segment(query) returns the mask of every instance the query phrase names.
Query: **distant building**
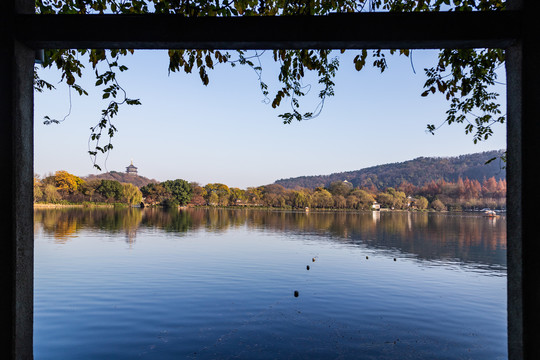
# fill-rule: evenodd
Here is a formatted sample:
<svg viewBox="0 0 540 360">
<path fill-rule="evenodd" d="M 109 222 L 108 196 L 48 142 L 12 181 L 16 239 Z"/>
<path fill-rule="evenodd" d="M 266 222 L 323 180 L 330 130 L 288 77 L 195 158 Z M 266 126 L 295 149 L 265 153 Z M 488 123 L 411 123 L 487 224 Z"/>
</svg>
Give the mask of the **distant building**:
<svg viewBox="0 0 540 360">
<path fill-rule="evenodd" d="M 134 166 L 132 160 L 131 163 L 127 168 L 126 166 L 126 173 L 132 175 L 138 175 L 137 167 Z"/>
</svg>

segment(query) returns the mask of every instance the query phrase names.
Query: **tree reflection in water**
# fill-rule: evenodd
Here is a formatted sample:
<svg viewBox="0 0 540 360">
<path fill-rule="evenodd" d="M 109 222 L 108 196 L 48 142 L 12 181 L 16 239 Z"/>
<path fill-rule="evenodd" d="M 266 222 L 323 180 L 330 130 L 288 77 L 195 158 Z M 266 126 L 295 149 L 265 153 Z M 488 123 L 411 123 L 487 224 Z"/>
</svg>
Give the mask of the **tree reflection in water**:
<svg viewBox="0 0 540 360">
<path fill-rule="evenodd" d="M 245 209 L 234 210 L 197 208 L 193 209 L 176 209 L 166 210 L 154 208 L 62 208 L 60 209 L 38 209 L 34 211 L 35 231 L 42 231 L 59 244 L 67 242 L 79 232 L 88 229 L 114 233 L 125 232 L 125 239 L 130 245 L 134 245 L 138 231 L 157 229 L 177 235 L 202 229 L 219 234 L 233 228 L 246 226 L 251 229 L 263 231 L 267 229 L 300 235 L 318 236 L 350 246 L 365 246 L 375 249 L 397 252 L 403 256 L 436 262 L 440 260 L 457 262 L 477 267 L 506 270 L 506 220 L 504 216 L 496 218 L 486 218 L 479 215 L 467 213 L 446 214 L 413 212 L 315 212 L 274 211 Z"/>
</svg>

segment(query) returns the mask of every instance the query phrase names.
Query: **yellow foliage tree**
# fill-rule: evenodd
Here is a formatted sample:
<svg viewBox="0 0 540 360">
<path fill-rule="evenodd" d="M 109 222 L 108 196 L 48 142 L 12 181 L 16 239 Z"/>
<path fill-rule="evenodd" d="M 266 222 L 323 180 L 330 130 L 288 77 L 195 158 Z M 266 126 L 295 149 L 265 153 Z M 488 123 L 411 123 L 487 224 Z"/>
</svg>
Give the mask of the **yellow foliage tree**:
<svg viewBox="0 0 540 360">
<path fill-rule="evenodd" d="M 55 186 L 56 186 L 58 190 L 71 193 L 77 192 L 84 183 L 84 180 L 74 175 L 67 172 L 67 171 L 62 170 L 60 171 L 56 171 L 54 177 Z"/>
</svg>

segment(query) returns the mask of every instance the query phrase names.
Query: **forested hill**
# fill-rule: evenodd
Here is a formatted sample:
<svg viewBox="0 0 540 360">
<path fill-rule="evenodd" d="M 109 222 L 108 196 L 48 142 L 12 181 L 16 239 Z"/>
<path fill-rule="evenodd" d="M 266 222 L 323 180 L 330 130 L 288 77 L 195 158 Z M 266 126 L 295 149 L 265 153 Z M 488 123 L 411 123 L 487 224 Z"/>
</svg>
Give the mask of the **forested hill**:
<svg viewBox="0 0 540 360">
<path fill-rule="evenodd" d="M 353 171 L 332 174 L 328 175 L 306 176 L 277 180 L 275 183 L 291 189 L 296 187 L 315 188 L 321 186 L 326 186 L 335 181 L 349 181 L 356 187 L 375 187 L 380 190 L 389 187 L 396 187 L 403 182 L 406 181 L 416 186 L 421 186 L 428 182 L 435 181 L 441 179 L 454 182 L 460 177 L 464 179 L 467 178 L 471 180 L 475 179 L 481 181 L 485 178 L 495 177 L 497 179 L 506 179 L 506 173 L 502 162 L 499 157 L 504 154 L 504 150 L 493 151 L 463 155 L 456 157 L 422 157 L 399 163 L 394 163 L 376 166 Z M 498 158 L 487 165 L 486 162 L 492 158 Z"/>
<path fill-rule="evenodd" d="M 87 181 L 96 179 L 101 180 L 115 180 L 121 183 L 130 183 L 140 188 L 141 187 L 146 185 L 150 183 L 158 183 L 157 180 L 147 178 L 142 176 L 124 173 L 119 172 L 115 171 L 110 171 L 110 172 L 97 175 L 89 175 L 83 178 Z"/>
</svg>

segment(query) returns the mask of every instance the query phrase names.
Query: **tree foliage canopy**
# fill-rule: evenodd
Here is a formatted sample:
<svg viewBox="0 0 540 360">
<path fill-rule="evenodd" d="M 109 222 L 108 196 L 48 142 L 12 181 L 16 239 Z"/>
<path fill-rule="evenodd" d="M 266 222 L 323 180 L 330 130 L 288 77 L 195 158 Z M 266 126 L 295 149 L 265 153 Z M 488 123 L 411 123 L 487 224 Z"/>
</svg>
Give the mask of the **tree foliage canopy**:
<svg viewBox="0 0 540 360">
<path fill-rule="evenodd" d="M 95 190 L 109 201 L 116 201 L 120 200 L 123 194 L 123 188 L 122 184 L 116 181 L 112 180 L 101 180 L 100 185 Z"/>
<path fill-rule="evenodd" d="M 190 201 L 192 193 L 192 189 L 190 185 L 186 180 L 180 179 L 174 180 L 168 180 L 162 183 L 164 187 L 171 195 L 171 200 L 174 205 L 186 205 Z"/>
<path fill-rule="evenodd" d="M 368 11 L 402 12 L 465 11 L 504 11 L 506 0 L 332 0 L 291 1 L 277 0 L 262 1 L 250 0 L 175 0 L 36 0 L 36 12 L 40 14 L 144 14 L 148 13 L 179 14 L 190 17 L 216 16 L 221 17 L 244 16 L 309 16 Z M 258 75 L 260 90 L 268 103 L 274 108 L 278 108 L 287 100 L 290 108 L 279 115 L 284 123 L 314 118 L 321 112 L 326 99 L 334 95 L 334 78 L 340 66 L 339 54 L 331 50 L 297 50 L 273 49 L 273 60 L 281 65 L 278 80 L 280 88 L 271 94 L 267 85 L 261 77 L 262 66 L 260 62 L 261 52 L 239 50 L 233 52 L 214 50 L 169 49 L 169 72 L 197 73 L 204 85 L 208 85 L 210 80 L 209 72 L 219 64 L 250 66 Z M 462 123 L 466 134 L 470 134 L 475 142 L 486 140 L 493 134 L 492 125 L 506 121 L 498 99 L 500 95 L 492 90 L 497 80 L 497 70 L 504 62 L 504 49 L 444 49 L 439 52 L 437 64 L 425 69 L 426 79 L 422 96 L 440 93 L 447 99 L 449 106 L 446 117 L 439 125 L 429 124 L 426 128 L 432 133 L 444 124 Z M 81 96 L 89 94 L 79 83 L 85 63 L 89 64 L 95 72 L 95 86 L 102 89 L 102 99 L 109 99 L 109 104 L 102 110 L 98 122 L 91 128 L 89 151 L 98 170 L 97 155 L 112 150 L 111 139 L 117 130 L 113 120 L 122 105 L 141 105 L 140 99 L 129 97 L 117 79 L 117 73 L 129 70 L 121 61 L 124 56 L 135 53 L 133 49 L 48 49 L 43 67 L 60 69 L 61 79 Z M 369 64 L 383 72 L 388 68 L 387 57 L 395 54 L 410 57 L 412 53 L 410 49 L 370 50 L 357 50 L 352 65 L 359 71 Z M 308 94 L 310 87 L 303 84 L 303 79 L 309 71 L 317 75 L 320 88 L 318 93 L 319 105 L 311 111 L 300 111 L 300 99 Z M 34 84 L 37 92 L 55 87 L 36 74 Z M 45 117 L 44 122 L 50 124 L 62 121 Z"/>
<path fill-rule="evenodd" d="M 151 204 L 159 203 L 165 206 L 170 207 L 183 206 L 190 202 L 193 191 L 192 186 L 186 181 L 182 179 L 178 179 L 174 180 L 168 180 L 159 184 L 151 183 L 140 188 L 142 194 L 145 198 L 146 203 Z"/>
<path fill-rule="evenodd" d="M 84 182 L 81 178 L 62 170 L 55 172 L 53 179 L 54 183 L 58 190 L 66 192 L 73 193 L 80 189 Z"/>
</svg>

